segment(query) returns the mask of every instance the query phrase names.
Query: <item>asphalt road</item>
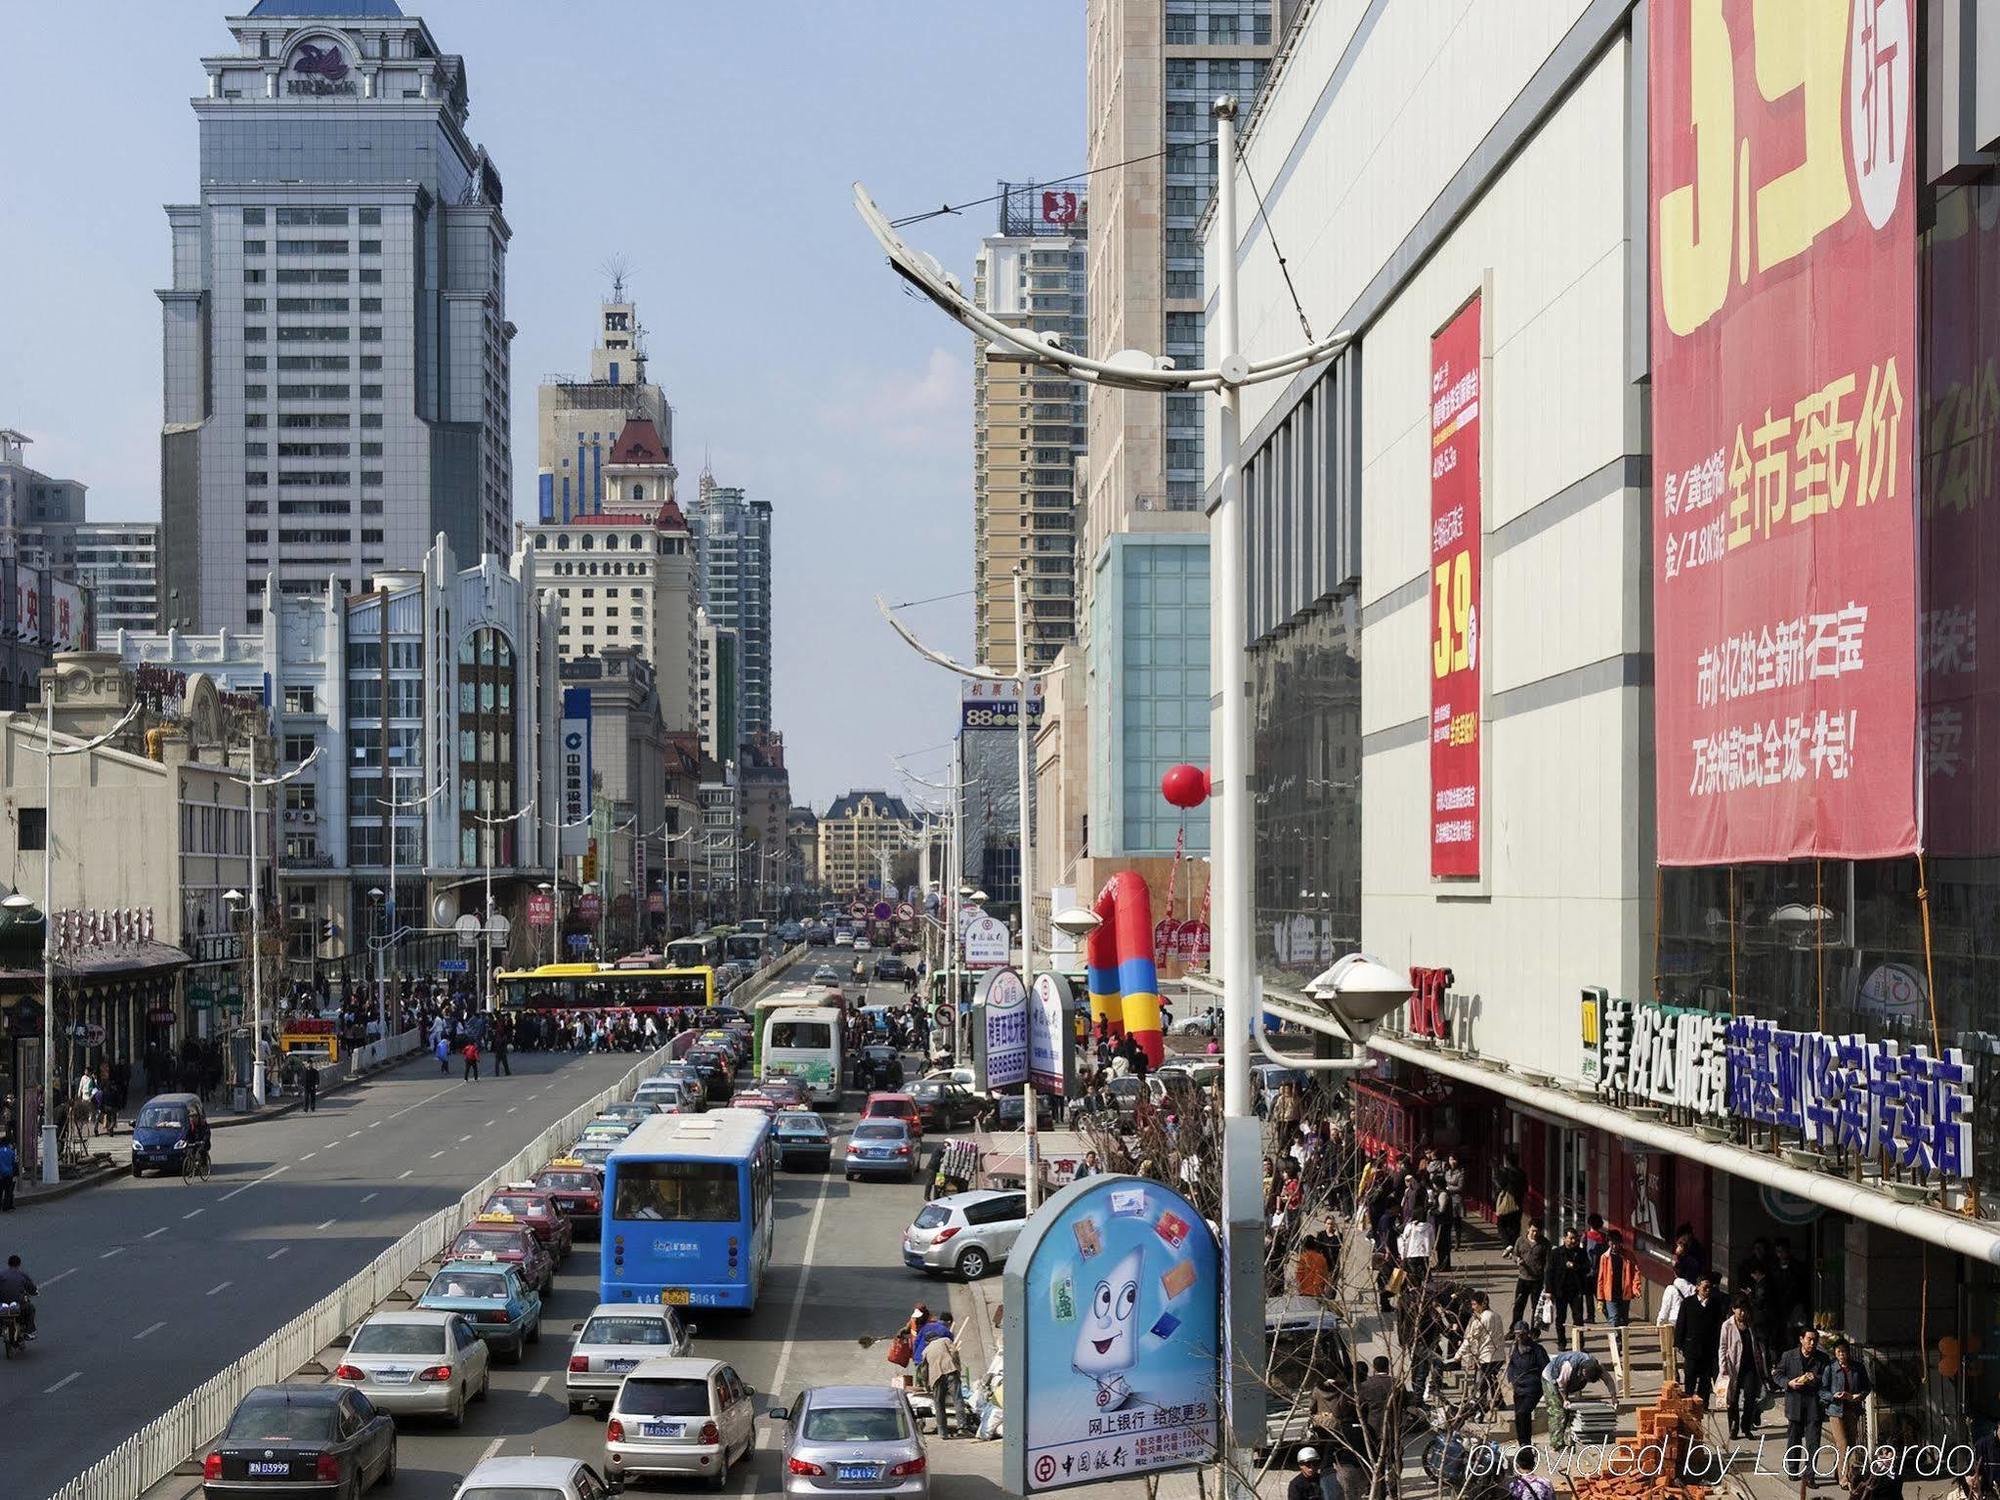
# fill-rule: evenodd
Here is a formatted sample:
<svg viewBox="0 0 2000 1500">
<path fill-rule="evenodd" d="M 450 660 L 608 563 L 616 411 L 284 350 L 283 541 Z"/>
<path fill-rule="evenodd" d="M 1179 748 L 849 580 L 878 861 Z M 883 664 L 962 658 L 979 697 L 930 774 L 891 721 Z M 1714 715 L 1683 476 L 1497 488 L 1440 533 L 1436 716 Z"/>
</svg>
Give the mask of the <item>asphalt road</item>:
<svg viewBox="0 0 2000 1500">
<path fill-rule="evenodd" d="M 43 1497 L 358 1271 L 424 1217 L 451 1203 L 550 1124 L 631 1069 L 639 1056 L 513 1053 L 514 1076 L 464 1082 L 423 1059 L 322 1099 L 320 1109 L 214 1133 L 214 1175 L 208 1184 L 185 1185 L 178 1177 L 121 1178 L 48 1206 L 0 1219 L 0 1237 L 38 1282 L 40 1336 L 23 1357 L 0 1365 L 0 1432 L 6 1433 L 0 1493 Z"/>
<path fill-rule="evenodd" d="M 789 1401 L 806 1385 L 886 1382 L 892 1370 L 883 1359 L 883 1345 L 920 1297 L 941 1308 L 952 1298 L 966 1307 L 965 1290 L 902 1267 L 899 1237 L 923 1203 L 923 1186 L 875 1181 L 845 1183 L 837 1165 L 829 1173 L 787 1172 L 778 1180 L 776 1249 L 755 1310 L 747 1315 L 703 1311 L 696 1316 L 695 1353 L 729 1360 L 756 1393 L 760 1413 Z M 497 1363 L 488 1402 L 474 1406 L 459 1431 L 411 1419 L 399 1433 L 398 1500 L 449 1500 L 465 1475 L 484 1457 L 496 1454 L 572 1454 L 603 1466 L 603 1422 L 598 1416 L 568 1416 L 563 1377 L 574 1327 L 596 1303 L 596 1246 L 584 1242 L 562 1268 L 546 1314 L 547 1335 L 520 1364 Z M 937 1500 L 987 1500 L 998 1495 L 998 1443 L 931 1439 L 930 1450 Z M 779 1495 L 778 1427 L 760 1416 L 757 1453 L 733 1472 L 728 1493 Z M 155 1488 L 147 1500 L 178 1500 L 199 1488 L 196 1480 L 180 1476 Z M 849 1094 L 845 1112 L 834 1117 L 837 1137 L 844 1138 L 860 1097 Z M 882 986 L 872 999 L 901 1004 L 902 987 Z M 865 1352 L 855 1342 L 866 1333 L 884 1341 Z M 669 1488 L 693 1492 L 701 1487 L 691 1481 Z M 806 959 L 807 971 L 825 956 L 818 951 Z"/>
</svg>

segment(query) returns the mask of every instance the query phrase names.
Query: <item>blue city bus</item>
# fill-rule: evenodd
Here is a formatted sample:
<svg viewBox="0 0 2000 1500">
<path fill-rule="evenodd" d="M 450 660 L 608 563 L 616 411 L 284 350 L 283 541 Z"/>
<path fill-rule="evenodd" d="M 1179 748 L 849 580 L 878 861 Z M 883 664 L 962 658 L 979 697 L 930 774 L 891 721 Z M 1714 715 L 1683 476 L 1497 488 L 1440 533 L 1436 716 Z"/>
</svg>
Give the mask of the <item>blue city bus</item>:
<svg viewBox="0 0 2000 1500">
<path fill-rule="evenodd" d="M 725 1109 L 701 1114 L 651 1116 L 614 1149 L 607 1161 L 601 1215 L 599 1301 L 661 1303 L 672 1307 L 752 1309 L 773 1248 L 775 1162 L 768 1117 L 762 1110 Z"/>
</svg>

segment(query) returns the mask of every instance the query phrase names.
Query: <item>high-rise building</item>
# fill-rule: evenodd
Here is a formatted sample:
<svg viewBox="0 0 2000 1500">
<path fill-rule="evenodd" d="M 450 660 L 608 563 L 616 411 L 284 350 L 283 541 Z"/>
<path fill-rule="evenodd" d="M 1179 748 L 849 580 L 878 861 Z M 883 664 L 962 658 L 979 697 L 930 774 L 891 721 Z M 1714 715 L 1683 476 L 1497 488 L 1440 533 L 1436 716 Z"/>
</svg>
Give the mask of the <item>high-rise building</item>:
<svg viewBox="0 0 2000 1500">
<path fill-rule="evenodd" d="M 1046 667 L 1075 633 L 1075 475 L 1085 429 L 1084 386 L 1047 367 L 984 357 L 982 339 L 974 360 L 974 644 L 978 661 L 1009 672 L 1017 666 L 1013 573 L 1026 570 L 1025 636 L 1030 666 Z M 997 233 L 984 239 L 975 264 L 974 300 L 981 308 L 1011 325 L 1060 336 L 1066 349 L 1086 353 L 1084 195 L 1079 184 L 1002 184 Z"/>
<path fill-rule="evenodd" d="M 67 539 L 61 531 L 85 520 L 87 488 L 81 481 L 53 478 L 31 467 L 26 460 L 26 447 L 34 440 L 17 430 L 0 430 L 0 558 L 43 570 L 54 565 L 58 572 L 67 571 Z"/>
<path fill-rule="evenodd" d="M 111 641 L 119 630 L 150 631 L 160 628 L 157 567 L 159 528 L 154 522 L 84 521 L 68 528 L 72 578 L 90 591 L 95 637 L 101 643 Z"/>
<path fill-rule="evenodd" d="M 511 523 L 509 413 L 511 325 L 505 315 L 505 261 L 509 237 L 498 171 L 466 132 L 470 96 L 464 59 L 441 52 L 422 19 L 404 16 L 393 0 L 262 0 L 230 23 L 237 51 L 203 59 L 208 88 L 192 102 L 200 127 L 199 199 L 167 206 L 173 267 L 163 302 L 162 580 L 167 612 L 201 630 L 249 627 L 261 619 L 266 574 L 276 573 L 280 594 L 319 594 L 330 576 L 352 590 L 378 570 L 417 567 L 440 534 L 461 558 L 506 553 Z"/>
<path fill-rule="evenodd" d="M 599 339 L 592 351 L 589 378 L 550 377 L 538 387 L 538 521 L 558 524 L 616 506 L 616 485 L 607 486 L 606 468 L 630 420 L 646 421 L 656 435 L 665 469 L 665 499 L 673 499 L 672 412 L 660 387 L 647 381 L 644 333 L 635 304 L 625 298 L 622 279 L 614 282 L 612 299 L 600 305 Z"/>
<path fill-rule="evenodd" d="M 534 566 L 535 587 L 557 599 L 561 611 L 560 646 L 566 660 L 590 656 L 612 649 L 631 650 L 654 666 L 659 709 L 667 731 L 695 728 L 699 721 L 699 659 L 695 620 L 693 543 L 687 524 L 672 496 L 673 472 L 663 441 L 649 418 L 628 418 L 598 469 L 610 498 L 594 509 L 522 529 Z"/>
<path fill-rule="evenodd" d="M 820 883 L 840 898 L 880 887 L 882 856 L 900 854 L 917 825 L 902 800 L 881 790 L 859 790 L 842 793 L 819 818 L 817 826 Z"/>
<path fill-rule="evenodd" d="M 738 735 L 767 731 L 773 728 L 771 610 L 772 508 L 768 501 L 747 499 L 741 488 L 718 485 L 710 472 L 701 476 L 698 501 L 688 516 L 697 547 L 697 581 L 702 604 L 715 627 L 736 637 Z M 720 751 L 718 758 L 734 758 L 733 741 Z"/>
<path fill-rule="evenodd" d="M 741 708 L 740 643 L 735 631 L 718 626 L 704 607 L 697 606 L 695 629 L 697 660 L 696 709 L 704 754 L 721 765 L 735 761 L 742 731 Z"/>
</svg>

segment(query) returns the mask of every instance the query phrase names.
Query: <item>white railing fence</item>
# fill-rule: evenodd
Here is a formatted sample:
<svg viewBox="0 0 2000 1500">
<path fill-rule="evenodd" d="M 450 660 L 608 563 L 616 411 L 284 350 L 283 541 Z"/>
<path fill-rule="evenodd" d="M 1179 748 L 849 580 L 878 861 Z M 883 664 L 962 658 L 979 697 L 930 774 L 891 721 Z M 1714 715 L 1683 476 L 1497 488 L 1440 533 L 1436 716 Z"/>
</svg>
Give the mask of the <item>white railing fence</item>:
<svg viewBox="0 0 2000 1500">
<path fill-rule="evenodd" d="M 112 1451 L 55 1492 L 50 1500 L 130 1500 L 161 1481 L 221 1432 L 243 1396 L 256 1385 L 278 1383 L 307 1364 L 338 1335 L 352 1327 L 445 1248 L 498 1184 L 527 1177 L 571 1141 L 604 1104 L 627 1096 L 668 1059 L 665 1050 L 649 1054 L 612 1085 L 556 1122 L 452 1206 L 427 1217 L 355 1276 L 119 1444 Z M 417 1035 L 411 1031 L 388 1040 L 390 1057 L 415 1048 Z"/>
</svg>

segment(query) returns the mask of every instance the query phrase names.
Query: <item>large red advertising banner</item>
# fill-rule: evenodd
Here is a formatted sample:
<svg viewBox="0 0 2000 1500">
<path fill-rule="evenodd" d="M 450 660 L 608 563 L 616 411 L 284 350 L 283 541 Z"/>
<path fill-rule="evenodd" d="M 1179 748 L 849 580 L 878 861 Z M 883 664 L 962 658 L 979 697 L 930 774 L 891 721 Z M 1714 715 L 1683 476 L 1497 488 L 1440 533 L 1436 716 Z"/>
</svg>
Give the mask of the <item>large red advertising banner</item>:
<svg viewBox="0 0 2000 1500">
<path fill-rule="evenodd" d="M 1659 859 L 1667 864 L 1897 855 L 1917 847 L 1913 59 L 1910 0 L 1655 0 L 1650 8 L 1656 671 Z"/>
<path fill-rule="evenodd" d="M 1434 878 L 1476 878 L 1480 873 L 1482 707 L 1479 628 L 1481 609 L 1481 299 L 1476 295 L 1431 341 L 1431 597 L 1433 625 L 1431 659 L 1431 871 Z"/>
</svg>

